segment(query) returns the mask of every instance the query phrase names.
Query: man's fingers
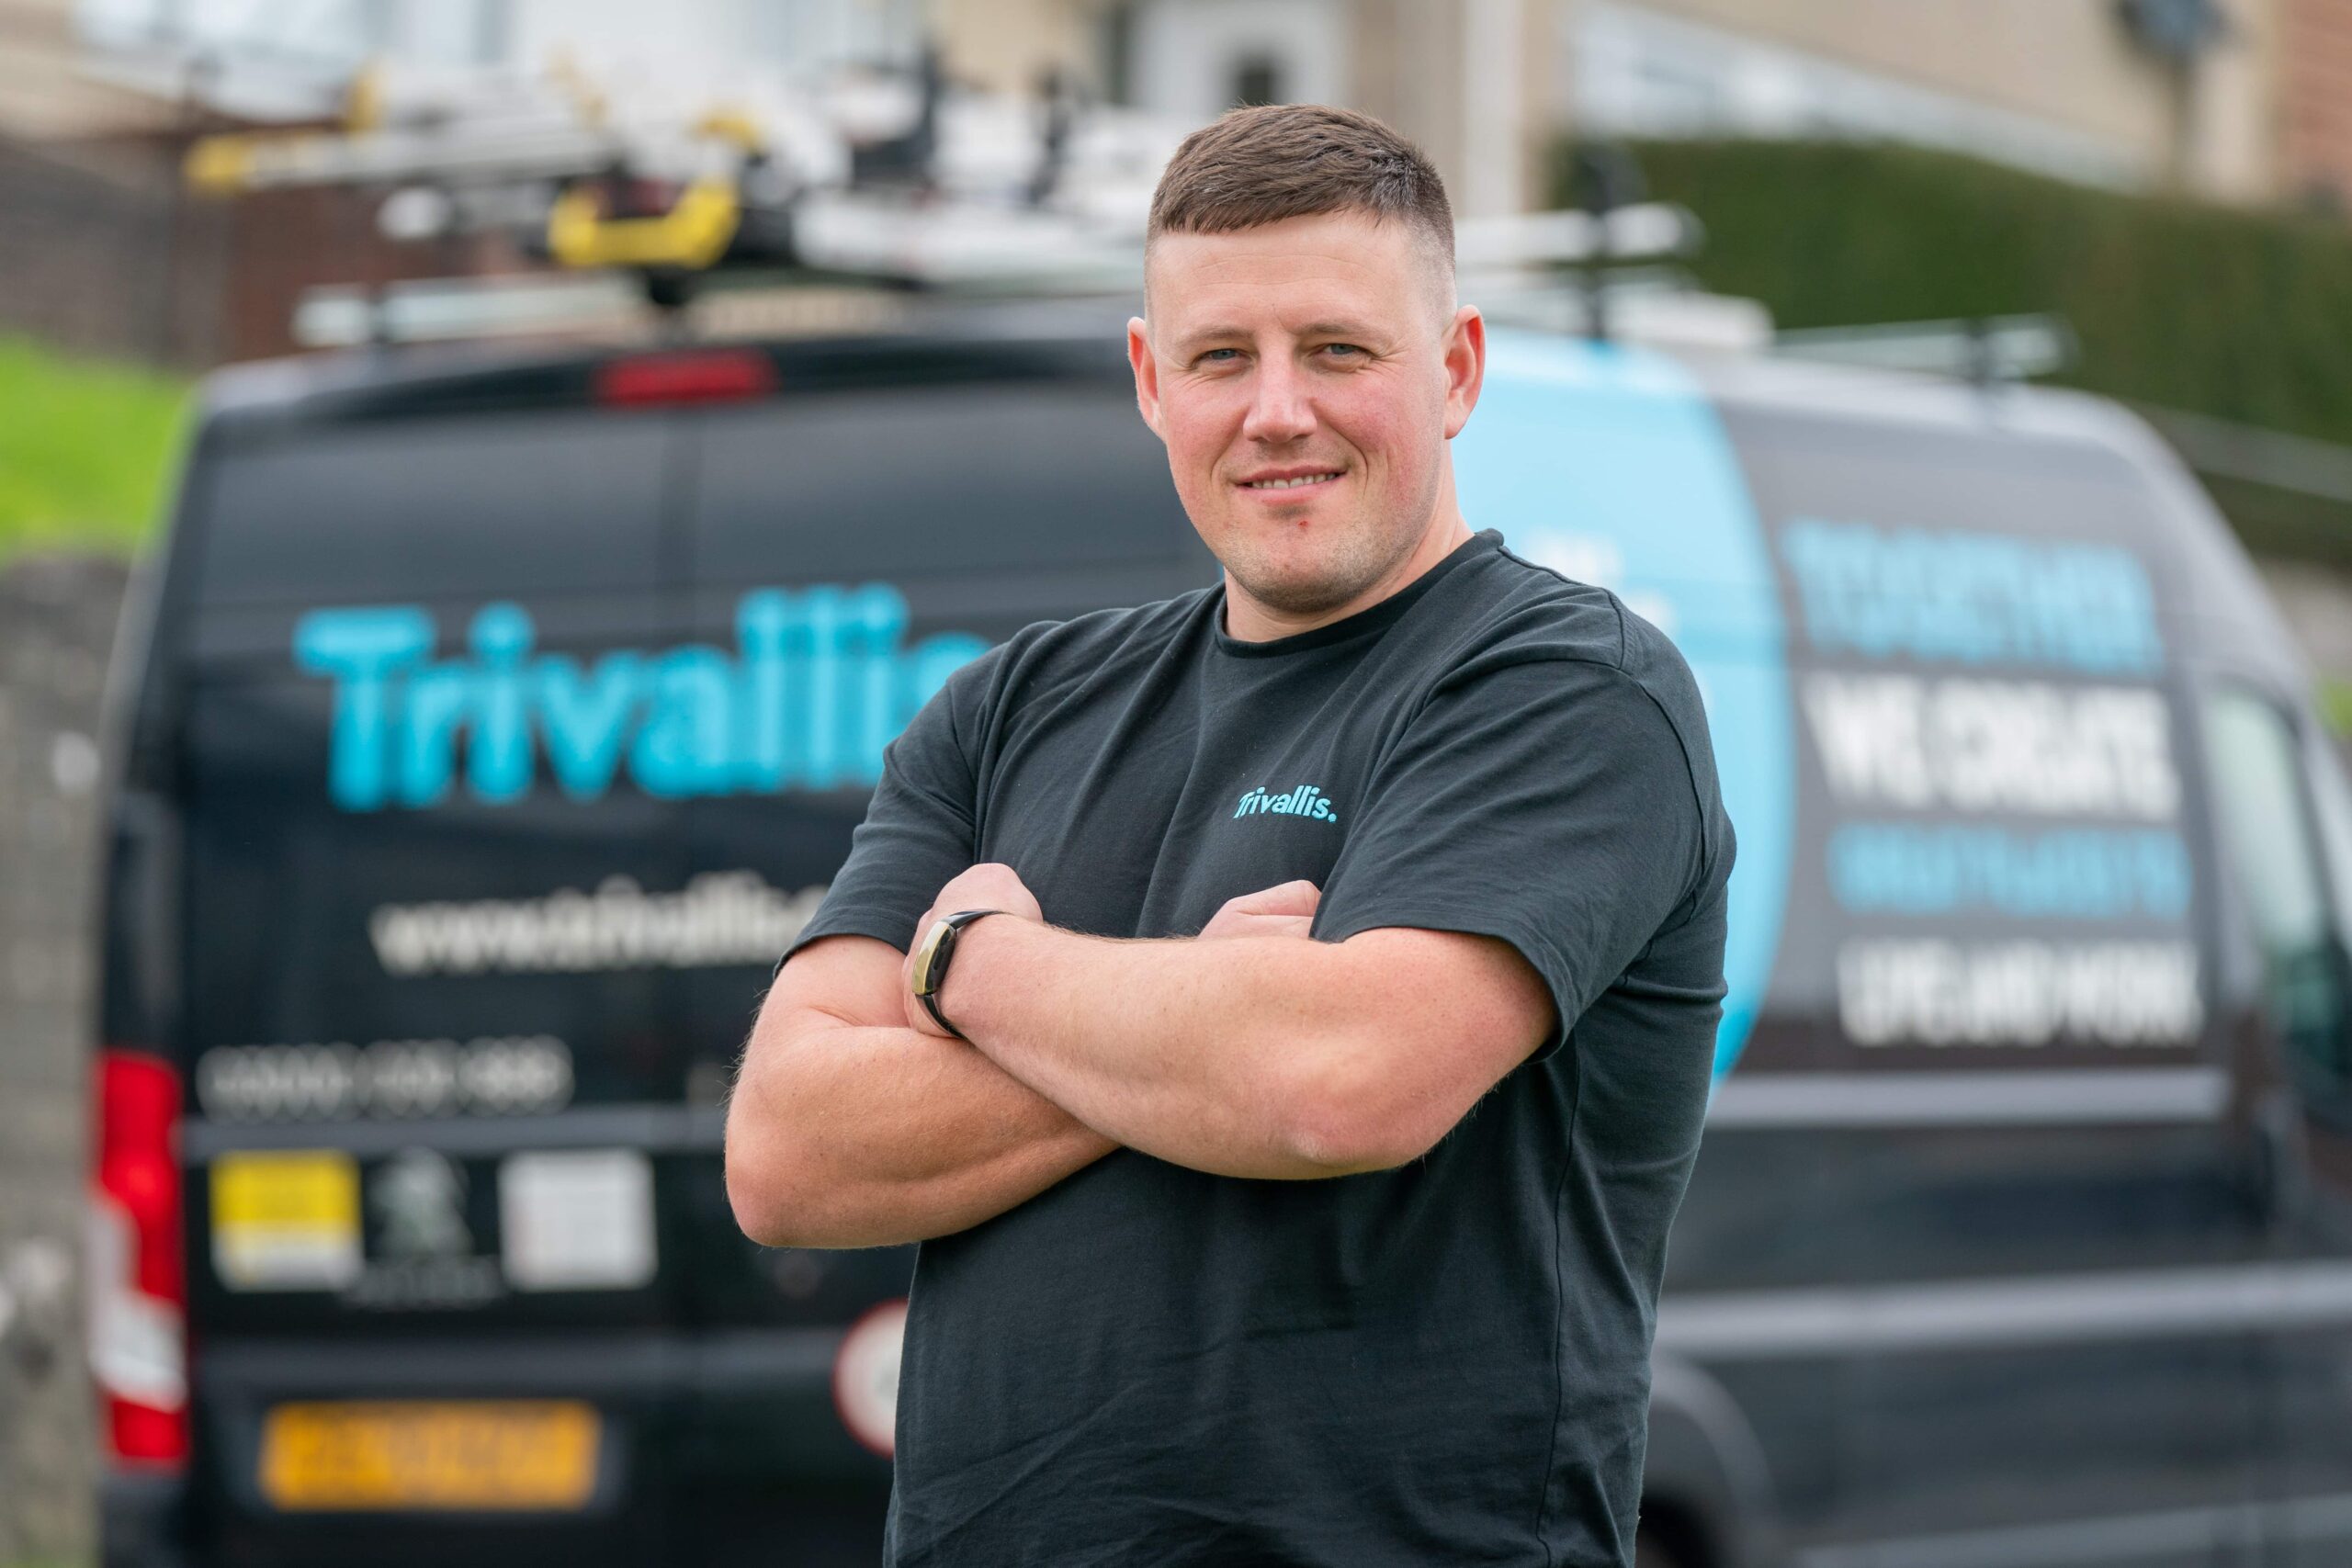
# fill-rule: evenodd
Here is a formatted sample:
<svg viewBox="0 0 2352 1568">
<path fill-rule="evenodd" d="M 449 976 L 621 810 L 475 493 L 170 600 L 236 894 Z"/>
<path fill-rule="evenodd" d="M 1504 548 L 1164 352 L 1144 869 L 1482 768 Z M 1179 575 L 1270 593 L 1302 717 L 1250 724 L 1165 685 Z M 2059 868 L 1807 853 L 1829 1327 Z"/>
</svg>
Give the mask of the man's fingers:
<svg viewBox="0 0 2352 1568">
<path fill-rule="evenodd" d="M 1319 887 L 1309 880 L 1298 879 L 1240 897 L 1229 902 L 1227 906 L 1250 914 L 1273 915 L 1312 915 L 1319 903 Z"/>
<path fill-rule="evenodd" d="M 942 914 L 970 908 L 992 908 L 1038 920 L 1044 918 L 1035 896 L 1012 867 L 1001 863 L 984 863 L 972 866 L 948 882 L 934 900 L 933 909 Z"/>
<path fill-rule="evenodd" d="M 1217 938 L 1247 934 L 1287 934 L 1294 929 L 1304 936 L 1319 902 L 1319 887 L 1303 878 L 1228 899 L 1201 931 L 1203 938 Z"/>
</svg>

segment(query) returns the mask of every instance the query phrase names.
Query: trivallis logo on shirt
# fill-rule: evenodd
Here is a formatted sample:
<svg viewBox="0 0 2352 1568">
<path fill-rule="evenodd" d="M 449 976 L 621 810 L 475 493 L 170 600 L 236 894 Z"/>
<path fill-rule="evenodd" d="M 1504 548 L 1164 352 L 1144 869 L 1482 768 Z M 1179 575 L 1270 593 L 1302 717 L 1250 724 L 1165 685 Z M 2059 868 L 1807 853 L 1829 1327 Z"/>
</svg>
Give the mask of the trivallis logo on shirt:
<svg viewBox="0 0 2352 1568">
<path fill-rule="evenodd" d="M 1262 785 L 1242 795 L 1234 814 L 1235 818 L 1256 813 L 1298 816 L 1337 823 L 1338 819 L 1330 802 L 1317 786 L 1301 785 L 1279 795 L 1271 795 Z"/>
</svg>

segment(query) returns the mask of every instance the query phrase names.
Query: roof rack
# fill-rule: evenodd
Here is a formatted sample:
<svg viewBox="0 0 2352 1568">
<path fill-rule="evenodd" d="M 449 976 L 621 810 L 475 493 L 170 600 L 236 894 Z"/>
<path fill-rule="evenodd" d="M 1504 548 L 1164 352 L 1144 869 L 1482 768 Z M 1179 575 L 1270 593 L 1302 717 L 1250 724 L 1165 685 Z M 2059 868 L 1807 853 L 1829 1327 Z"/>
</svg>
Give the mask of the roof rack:
<svg viewBox="0 0 2352 1568">
<path fill-rule="evenodd" d="M 912 72 L 853 71 L 815 88 L 775 81 L 721 102 L 643 87 L 624 97 L 566 68 L 522 84 L 480 74 L 400 75 L 377 66 L 353 79 L 339 129 L 261 131 L 205 138 L 189 152 L 189 181 L 219 197 L 301 186 L 381 191 L 379 225 L 390 238 L 433 239 L 456 233 L 503 232 L 547 270 L 520 276 L 315 289 L 297 308 L 297 341 L 314 345 L 528 333 L 710 330 L 707 318 L 744 320 L 749 290 L 814 285 L 978 294 L 1132 293 L 1140 288 L 1142 243 L 1152 188 L 1187 127 L 1135 111 L 1082 102 L 1066 77 L 1047 83 L 1040 98 L 978 94 L 947 82 L 934 51 Z M 1699 227 L 1686 210 L 1653 204 L 1463 222 L 1456 243 L 1465 275 L 1555 285 L 1561 266 L 1600 267 L 1690 253 Z"/>
<path fill-rule="evenodd" d="M 1773 342 L 1774 352 L 1795 357 L 1960 378 L 1988 387 L 2065 371 L 2079 361 L 2079 343 L 2067 321 L 2048 313 L 1996 317 L 1915 321 L 1781 332 Z"/>
</svg>

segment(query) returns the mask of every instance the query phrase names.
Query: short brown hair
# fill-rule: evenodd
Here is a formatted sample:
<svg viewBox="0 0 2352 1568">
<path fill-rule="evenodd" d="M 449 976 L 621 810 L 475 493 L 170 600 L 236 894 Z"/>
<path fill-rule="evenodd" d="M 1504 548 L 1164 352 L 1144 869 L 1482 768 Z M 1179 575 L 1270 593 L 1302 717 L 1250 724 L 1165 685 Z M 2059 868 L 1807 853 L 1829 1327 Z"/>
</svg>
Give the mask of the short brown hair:
<svg viewBox="0 0 2352 1568">
<path fill-rule="evenodd" d="M 1450 278 L 1453 262 L 1453 221 L 1442 179 L 1427 157 L 1408 141 L 1374 118 L 1345 108 L 1317 105 L 1275 105 L 1238 108 L 1188 136 L 1162 171 L 1150 209 L 1146 246 L 1162 233 L 1216 233 L 1252 228 L 1290 219 L 1345 211 L 1363 212 L 1378 222 L 1401 220 L 1426 244 Z"/>
</svg>

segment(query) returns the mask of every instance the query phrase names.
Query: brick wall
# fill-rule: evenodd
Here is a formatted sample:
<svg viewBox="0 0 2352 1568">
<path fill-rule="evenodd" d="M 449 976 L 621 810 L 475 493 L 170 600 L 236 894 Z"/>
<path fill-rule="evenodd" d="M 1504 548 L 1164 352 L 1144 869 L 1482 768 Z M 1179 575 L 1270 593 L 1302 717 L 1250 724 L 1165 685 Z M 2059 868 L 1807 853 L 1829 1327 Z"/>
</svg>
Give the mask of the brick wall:
<svg viewBox="0 0 2352 1568">
<path fill-rule="evenodd" d="M 399 245 L 379 237 L 374 214 L 381 194 L 324 189 L 267 191 L 225 201 L 196 197 L 180 186 L 180 138 L 119 140 L 102 144 L 31 143 L 0 137 L 0 333 L 22 333 L 60 347 L 91 355 L 192 369 L 296 352 L 290 330 L 294 303 L 308 288 L 514 269 L 520 263 L 491 237 Z"/>
<path fill-rule="evenodd" d="M 220 293 L 226 234 L 218 214 L 180 199 L 166 160 L 135 149 L 80 152 L 0 139 L 0 332 L 23 332 L 62 348 L 106 357 L 191 367 L 212 363 L 220 354 L 212 299 Z"/>
<path fill-rule="evenodd" d="M 2352 0 L 2282 0 L 2278 54 L 2282 191 L 2286 196 L 2352 214 Z"/>
</svg>

